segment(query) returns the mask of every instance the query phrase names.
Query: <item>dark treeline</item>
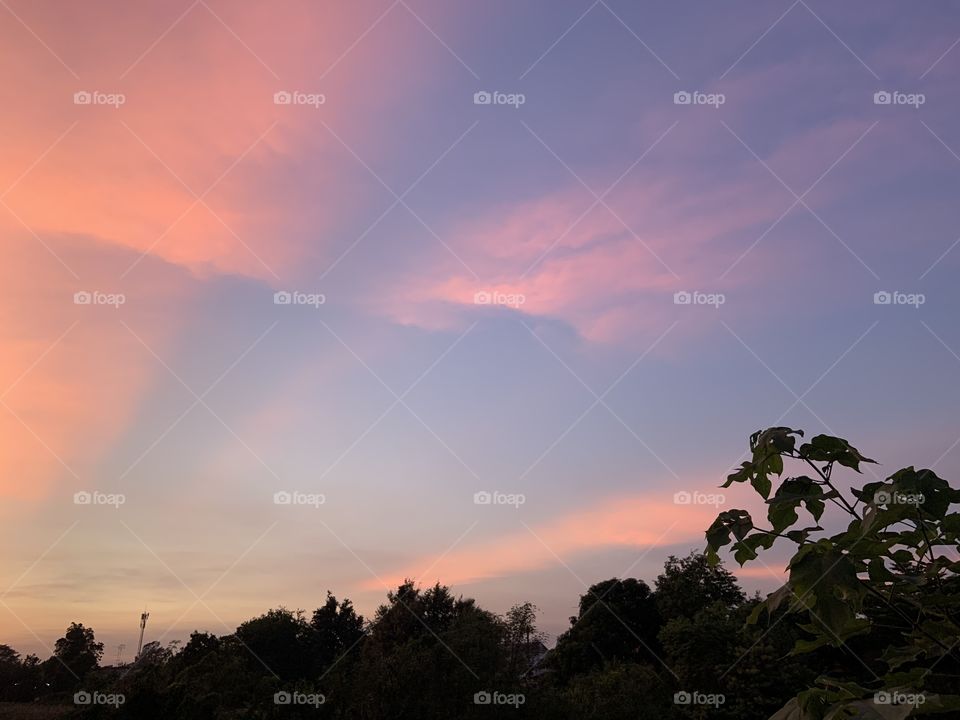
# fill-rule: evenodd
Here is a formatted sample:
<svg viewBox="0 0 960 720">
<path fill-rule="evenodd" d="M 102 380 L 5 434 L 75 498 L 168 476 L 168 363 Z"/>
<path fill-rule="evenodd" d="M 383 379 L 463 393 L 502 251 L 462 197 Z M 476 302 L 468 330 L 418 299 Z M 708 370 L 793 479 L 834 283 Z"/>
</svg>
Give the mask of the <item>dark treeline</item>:
<svg viewBox="0 0 960 720">
<path fill-rule="evenodd" d="M 242 623 L 231 636 L 194 632 L 184 645 L 148 643 L 137 661 L 124 667 L 101 667 L 103 648 L 90 628 L 74 623 L 56 644 L 54 656 L 44 661 L 0 645 L 0 701 L 69 706 L 71 717 L 214 719 L 294 717 L 331 718 L 592 718 L 610 720 L 643 717 L 740 719 L 769 717 L 828 664 L 845 661 L 841 651 L 826 650 L 797 659 L 788 655 L 799 635 L 791 618 L 781 617 L 771 633 L 769 624 L 747 625 L 744 621 L 759 599 L 748 599 L 732 574 L 698 554 L 670 558 L 652 588 L 641 579 L 611 579 L 594 585 L 580 598 L 578 612 L 549 652 L 536 625 L 537 607 L 520 603 L 500 617 L 438 584 L 423 590 L 409 581 L 390 594 L 369 620 L 357 615 L 350 601 L 331 596 L 311 614 L 279 608 Z"/>
</svg>

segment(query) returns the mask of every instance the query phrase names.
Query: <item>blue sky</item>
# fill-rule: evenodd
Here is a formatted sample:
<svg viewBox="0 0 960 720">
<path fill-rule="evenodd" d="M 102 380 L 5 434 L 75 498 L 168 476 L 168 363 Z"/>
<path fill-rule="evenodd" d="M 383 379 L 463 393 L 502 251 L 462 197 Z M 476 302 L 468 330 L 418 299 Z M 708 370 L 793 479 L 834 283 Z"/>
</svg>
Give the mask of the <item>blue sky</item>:
<svg viewBox="0 0 960 720">
<path fill-rule="evenodd" d="M 439 2 L 370 0 L 335 9 L 291 1 L 268 12 L 252 3 L 149 4 L 135 10 L 110 1 L 85 9 L 13 2 L 0 20 L 7 56 L 0 68 L 13 104 L 0 126 L 15 142 L 0 164 L 0 221 L 4 228 L 2 412 L 0 640 L 43 656 L 70 620 L 89 623 L 108 644 L 132 643 L 143 604 L 150 605 L 152 638 L 180 639 L 196 627 L 222 633 L 271 606 L 315 608 L 329 588 L 368 612 L 405 575 L 429 585 L 438 579 L 496 611 L 532 599 L 548 632 L 561 632 L 586 584 L 625 574 L 653 581 L 666 556 L 699 547 L 716 507 L 673 503 L 677 490 L 715 492 L 755 429 L 776 423 L 845 436 L 878 461 L 880 477 L 911 463 L 950 478 L 957 469 L 960 332 L 957 325 L 960 154 L 955 87 L 960 66 L 960 13 L 948 4 L 826 3 Z M 776 587 L 786 554 L 775 549 L 741 579 L 748 589 Z M 324 495 L 321 506 L 275 504 L 275 492 Z M 77 491 L 123 496 L 122 506 L 74 503 Z M 275 104 L 276 92 L 323 94 L 323 104 Z M 316 305 L 274 304 L 277 291 L 323 295 Z M 482 491 L 524 496 L 521 506 L 474 503 Z M 722 507 L 757 507 L 742 488 L 730 488 Z M 474 104 L 477 92 L 502 93 L 504 103 Z M 120 306 L 98 304 L 96 293 L 123 295 Z M 97 93 L 123 96 L 116 106 L 100 104 Z"/>
</svg>

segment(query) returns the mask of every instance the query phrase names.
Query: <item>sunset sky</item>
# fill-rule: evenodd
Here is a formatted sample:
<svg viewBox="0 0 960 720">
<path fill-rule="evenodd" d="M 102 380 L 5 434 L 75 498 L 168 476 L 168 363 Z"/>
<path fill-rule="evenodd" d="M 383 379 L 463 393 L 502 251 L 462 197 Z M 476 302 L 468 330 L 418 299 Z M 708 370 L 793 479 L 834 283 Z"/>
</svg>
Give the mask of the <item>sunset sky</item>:
<svg viewBox="0 0 960 720">
<path fill-rule="evenodd" d="M 759 508 L 746 488 L 717 489 L 757 428 L 778 424 L 846 437 L 880 463 L 878 477 L 912 463 L 954 480 L 960 469 L 960 202 L 960 7 L 944 2 L 631 2 L 627 0 L 450 0 L 55 2 L 0 0 L 0 343 L 0 642 L 45 657 L 71 620 L 93 626 L 111 662 L 119 642 L 135 648 L 139 612 L 149 607 L 148 641 L 182 639 L 194 628 L 222 634 L 271 607 L 314 609 L 330 589 L 368 614 L 403 578 L 446 583 L 496 612 L 530 599 L 553 637 L 565 627 L 585 586 L 618 575 L 654 580 L 667 555 L 701 547 L 716 506 L 675 503 L 676 492 L 725 493 L 723 508 Z M 774 549 L 740 575 L 748 590 L 776 587 L 787 555 Z M 323 496 L 324 503 L 276 504 L 277 492 Z M 482 491 L 522 497 L 522 504 L 475 503 Z M 292 304 L 276 304 L 275 293 L 295 293 Z"/>
</svg>

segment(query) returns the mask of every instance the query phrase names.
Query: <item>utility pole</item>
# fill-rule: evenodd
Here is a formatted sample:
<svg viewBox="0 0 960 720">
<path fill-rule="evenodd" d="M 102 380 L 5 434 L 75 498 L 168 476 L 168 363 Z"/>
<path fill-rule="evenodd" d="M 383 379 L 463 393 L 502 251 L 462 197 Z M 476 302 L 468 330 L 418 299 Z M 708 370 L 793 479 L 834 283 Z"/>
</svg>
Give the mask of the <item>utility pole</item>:
<svg viewBox="0 0 960 720">
<path fill-rule="evenodd" d="M 136 658 L 138 661 L 142 650 L 144 634 L 146 624 L 149 617 L 149 613 L 145 611 L 141 614 L 140 627 L 140 634 Z"/>
</svg>

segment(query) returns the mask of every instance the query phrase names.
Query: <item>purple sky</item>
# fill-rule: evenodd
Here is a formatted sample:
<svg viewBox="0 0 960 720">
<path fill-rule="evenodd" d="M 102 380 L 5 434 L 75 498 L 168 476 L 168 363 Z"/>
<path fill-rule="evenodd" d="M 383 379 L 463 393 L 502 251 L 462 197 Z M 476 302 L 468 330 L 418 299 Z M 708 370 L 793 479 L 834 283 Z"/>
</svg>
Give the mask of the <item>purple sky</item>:
<svg viewBox="0 0 960 720">
<path fill-rule="evenodd" d="M 585 586 L 617 575 L 653 580 L 667 555 L 700 547 L 716 506 L 675 503 L 675 492 L 714 493 L 758 428 L 778 423 L 846 437 L 879 462 L 879 478 L 912 463 L 951 479 L 959 468 L 960 188 L 960 8 L 944 3 L 513 1 L 189 2 L 55 4 L 9 0 L 0 10 L 3 151 L 0 155 L 0 227 L 3 239 L 0 386 L 0 641 L 45 656 L 71 620 L 92 625 L 108 646 L 135 644 L 139 612 L 149 605 L 148 639 L 183 639 L 193 628 L 222 633 L 273 606 L 314 609 L 329 589 L 369 612 L 403 577 L 445 582 L 494 611 L 531 599 L 552 636 L 563 630 Z M 787 554 L 775 548 L 741 576 L 748 590 L 775 588 Z M 745 488 L 724 490 L 723 507 L 758 507 Z"/>
</svg>

